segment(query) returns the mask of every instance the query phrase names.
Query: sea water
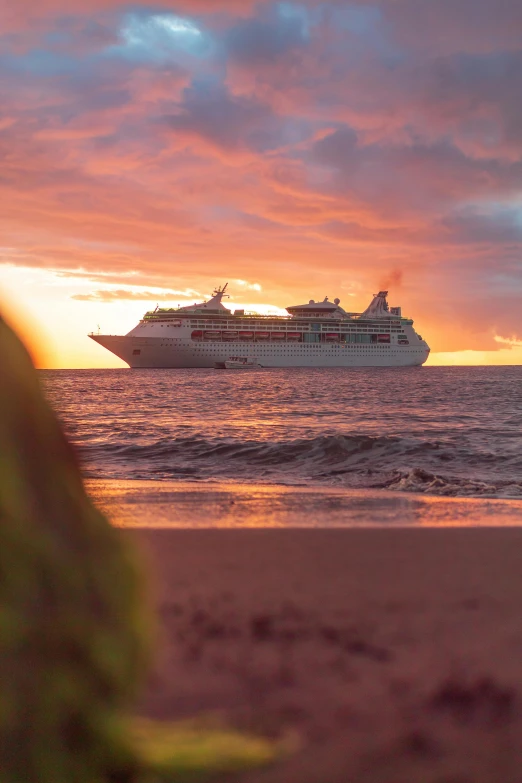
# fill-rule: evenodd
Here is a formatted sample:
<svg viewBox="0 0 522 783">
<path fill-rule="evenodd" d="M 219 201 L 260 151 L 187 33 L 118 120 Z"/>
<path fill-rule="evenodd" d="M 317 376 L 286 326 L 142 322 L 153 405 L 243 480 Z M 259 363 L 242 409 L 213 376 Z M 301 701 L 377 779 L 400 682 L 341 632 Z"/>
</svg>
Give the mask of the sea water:
<svg viewBox="0 0 522 783">
<path fill-rule="evenodd" d="M 522 367 L 427 367 L 414 368 L 264 369 L 252 371 L 205 370 L 75 370 L 39 371 L 43 386 L 79 456 L 86 477 L 102 479 L 173 480 L 183 482 L 236 482 L 244 484 L 391 490 L 460 497 L 522 498 Z"/>
</svg>

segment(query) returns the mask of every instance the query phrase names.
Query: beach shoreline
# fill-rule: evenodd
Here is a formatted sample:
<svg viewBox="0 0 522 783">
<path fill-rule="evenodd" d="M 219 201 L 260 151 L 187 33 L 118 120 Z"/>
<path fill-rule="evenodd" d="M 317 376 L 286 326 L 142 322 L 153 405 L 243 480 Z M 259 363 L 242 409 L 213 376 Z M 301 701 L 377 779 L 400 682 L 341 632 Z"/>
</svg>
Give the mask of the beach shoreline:
<svg viewBox="0 0 522 783">
<path fill-rule="evenodd" d="M 217 712 L 227 723 L 275 737 L 296 736 L 301 750 L 272 769 L 247 775 L 248 781 L 275 783 L 310 783 L 458 781 L 519 783 L 522 745 L 522 528 L 198 529 L 126 529 L 123 534 L 135 544 L 144 559 L 157 616 L 158 651 L 139 709 L 142 714 L 165 720 Z"/>
<path fill-rule="evenodd" d="M 171 528 L 318 527 L 367 527 L 514 526 L 522 525 L 522 500 L 509 500 L 493 498 L 465 498 L 380 490 L 242 483 L 98 479 L 86 479 L 87 489 L 94 501 L 115 525 L 123 527 Z"/>
</svg>

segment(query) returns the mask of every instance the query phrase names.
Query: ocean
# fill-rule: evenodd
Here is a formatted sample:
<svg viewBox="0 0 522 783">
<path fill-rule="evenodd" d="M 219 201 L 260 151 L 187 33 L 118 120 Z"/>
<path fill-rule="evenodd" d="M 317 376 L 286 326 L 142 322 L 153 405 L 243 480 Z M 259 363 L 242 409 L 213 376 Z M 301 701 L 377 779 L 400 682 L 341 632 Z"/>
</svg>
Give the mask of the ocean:
<svg viewBox="0 0 522 783">
<path fill-rule="evenodd" d="M 522 367 L 427 367 L 413 368 L 265 369 L 256 371 L 180 370 L 48 370 L 38 372 L 45 390 L 79 456 L 86 477 L 93 479 L 143 480 L 292 486 L 296 487 L 388 490 L 449 497 L 522 498 Z"/>
</svg>

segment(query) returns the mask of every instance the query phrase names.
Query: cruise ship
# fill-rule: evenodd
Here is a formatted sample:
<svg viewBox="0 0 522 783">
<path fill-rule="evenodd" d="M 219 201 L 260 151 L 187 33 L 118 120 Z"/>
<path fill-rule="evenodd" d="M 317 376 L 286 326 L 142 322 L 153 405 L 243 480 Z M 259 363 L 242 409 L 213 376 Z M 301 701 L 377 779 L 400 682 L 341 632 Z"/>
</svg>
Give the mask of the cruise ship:
<svg viewBox="0 0 522 783">
<path fill-rule="evenodd" d="M 225 362 L 233 355 L 253 356 L 261 367 L 305 367 L 414 366 L 421 365 L 427 360 L 430 349 L 426 342 L 414 329 L 412 320 L 402 316 L 401 307 L 388 307 L 386 290 L 375 295 L 368 308 L 362 313 L 347 312 L 340 305 L 340 299 L 317 301 L 311 300 L 305 304 L 286 307 L 286 316 L 268 316 L 225 308 L 222 301 L 227 295 L 227 284 L 216 289 L 208 301 L 174 309 L 158 308 L 146 313 L 137 326 L 124 336 L 90 333 L 92 339 L 123 360 L 132 368 L 212 368 Z"/>
</svg>

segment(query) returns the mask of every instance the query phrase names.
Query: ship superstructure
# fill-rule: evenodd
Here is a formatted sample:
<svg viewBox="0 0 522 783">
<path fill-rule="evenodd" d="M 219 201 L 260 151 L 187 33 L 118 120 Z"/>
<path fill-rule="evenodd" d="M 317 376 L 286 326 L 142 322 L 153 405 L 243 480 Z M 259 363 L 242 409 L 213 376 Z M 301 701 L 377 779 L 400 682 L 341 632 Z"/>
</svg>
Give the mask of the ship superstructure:
<svg viewBox="0 0 522 783">
<path fill-rule="evenodd" d="M 216 363 L 224 362 L 232 355 L 254 355 L 262 367 L 414 366 L 423 364 L 429 356 L 429 346 L 414 329 L 412 320 L 402 316 L 400 307 L 388 307 L 386 291 L 380 291 L 363 313 L 346 312 L 340 305 L 340 299 L 317 301 L 311 300 L 306 304 L 287 307 L 287 316 L 268 316 L 227 309 L 221 300 L 228 295 L 226 285 L 216 289 L 209 301 L 178 308 L 158 308 L 145 314 L 137 326 L 124 336 L 89 334 L 92 339 L 125 361 L 132 368 L 213 368 Z"/>
</svg>

